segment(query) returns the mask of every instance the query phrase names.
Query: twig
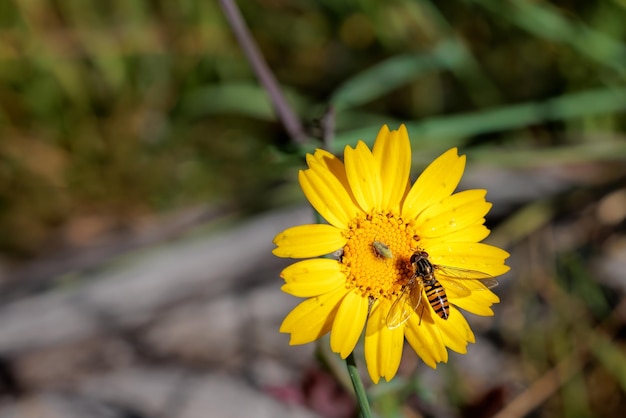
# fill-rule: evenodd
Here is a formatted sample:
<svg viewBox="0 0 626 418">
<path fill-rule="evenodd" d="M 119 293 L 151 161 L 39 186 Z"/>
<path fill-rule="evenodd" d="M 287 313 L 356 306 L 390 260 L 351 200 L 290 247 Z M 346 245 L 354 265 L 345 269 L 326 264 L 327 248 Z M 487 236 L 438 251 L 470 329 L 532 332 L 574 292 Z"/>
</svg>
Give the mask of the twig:
<svg viewBox="0 0 626 418">
<path fill-rule="evenodd" d="M 577 373 L 582 369 L 584 362 L 579 353 L 575 352 L 570 354 L 554 367 L 533 383 L 530 387 L 515 398 L 503 409 L 496 414 L 493 418 L 514 418 L 525 417 L 536 408 L 556 393 L 557 390 L 566 383 Z"/>
<path fill-rule="evenodd" d="M 244 53 L 248 59 L 259 80 L 268 93 L 272 103 L 279 117 L 292 140 L 296 143 L 301 144 L 307 140 L 301 122 L 284 97 L 276 80 L 263 57 L 259 51 L 258 47 L 251 35 L 234 0 L 219 0 L 225 15 Z"/>
</svg>

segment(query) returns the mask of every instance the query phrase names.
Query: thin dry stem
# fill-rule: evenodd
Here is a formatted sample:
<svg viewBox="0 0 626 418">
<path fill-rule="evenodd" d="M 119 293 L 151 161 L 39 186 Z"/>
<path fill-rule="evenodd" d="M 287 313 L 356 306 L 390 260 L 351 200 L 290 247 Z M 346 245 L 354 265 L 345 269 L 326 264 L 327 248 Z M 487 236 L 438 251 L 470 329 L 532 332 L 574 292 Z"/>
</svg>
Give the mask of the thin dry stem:
<svg viewBox="0 0 626 418">
<path fill-rule="evenodd" d="M 244 53 L 248 59 L 259 80 L 268 93 L 272 103 L 279 117 L 292 140 L 296 143 L 302 144 L 307 140 L 301 123 L 299 119 L 287 102 L 274 76 L 268 66 L 251 34 L 242 17 L 238 7 L 233 0 L 219 0 L 228 21 Z"/>
</svg>

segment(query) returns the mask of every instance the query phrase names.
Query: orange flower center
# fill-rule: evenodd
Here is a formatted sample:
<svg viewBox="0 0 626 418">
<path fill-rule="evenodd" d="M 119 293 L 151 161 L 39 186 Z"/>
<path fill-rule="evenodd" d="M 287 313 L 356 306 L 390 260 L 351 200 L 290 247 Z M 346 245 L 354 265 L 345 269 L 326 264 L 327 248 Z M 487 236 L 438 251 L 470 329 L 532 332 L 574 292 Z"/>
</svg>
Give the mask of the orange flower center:
<svg viewBox="0 0 626 418">
<path fill-rule="evenodd" d="M 413 228 L 402 220 L 398 215 L 388 212 L 381 212 L 360 216 L 351 222 L 348 229 L 348 241 L 343 250 L 342 263 L 347 267 L 348 273 L 347 283 L 360 290 L 363 296 L 377 298 L 391 298 L 399 293 L 402 288 L 414 274 L 413 269 L 409 261 L 410 257 L 417 247 L 418 238 L 415 234 Z"/>
</svg>

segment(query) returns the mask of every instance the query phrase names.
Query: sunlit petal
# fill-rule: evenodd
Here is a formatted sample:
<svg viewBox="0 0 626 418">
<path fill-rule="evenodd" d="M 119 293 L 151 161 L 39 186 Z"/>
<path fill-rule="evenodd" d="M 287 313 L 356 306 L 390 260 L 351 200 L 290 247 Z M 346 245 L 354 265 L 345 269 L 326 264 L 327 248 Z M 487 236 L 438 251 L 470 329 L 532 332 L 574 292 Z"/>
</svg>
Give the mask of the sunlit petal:
<svg viewBox="0 0 626 418">
<path fill-rule="evenodd" d="M 485 219 L 480 219 L 474 224 L 465 228 L 457 230 L 451 233 L 441 237 L 429 238 L 420 237 L 420 246 L 425 249 L 444 243 L 459 242 L 478 242 L 486 238 L 490 233 L 489 229 L 483 225 Z"/>
<path fill-rule="evenodd" d="M 341 230 L 330 225 L 322 224 L 312 224 L 310 225 L 303 225 L 290 228 L 278 234 L 274 239 L 274 244 L 278 246 L 273 250 L 273 254 L 280 257 L 307 258 L 329 254 L 344 246 L 347 241 Z"/>
<path fill-rule="evenodd" d="M 421 212 L 416 220 L 418 235 L 424 238 L 430 238 L 439 237 L 457 232 L 470 226 L 482 219 L 492 206 L 491 203 L 486 202 L 484 198 L 486 194 L 486 190 L 470 190 L 458 193 L 443 199 L 438 203 L 431 205 Z"/>
<path fill-rule="evenodd" d="M 438 325 L 443 343 L 449 348 L 458 353 L 465 354 L 467 351 L 467 344 L 475 341 L 474 335 L 466 320 L 460 312 L 453 306 L 451 306 L 449 318 L 445 320 L 438 319 Z"/>
<path fill-rule="evenodd" d="M 402 327 L 390 329 L 385 325 L 385 321 L 386 315 L 389 310 L 389 302 L 385 299 L 380 299 L 373 308 L 367 324 L 365 339 L 365 357 L 370 377 L 374 383 L 378 383 L 381 377 L 385 378 L 388 381 L 394 377 L 398 369 L 400 362 L 402 353 L 404 338 L 404 331 Z"/>
<path fill-rule="evenodd" d="M 334 319 L 340 302 L 347 292 L 346 288 L 339 288 L 329 293 L 305 300 L 293 309 L 284 320 L 280 328 L 280 333 L 291 333 L 290 344 L 293 345 L 305 344 L 316 340 L 330 331 Z"/>
<path fill-rule="evenodd" d="M 311 259 L 298 262 L 293 264 L 286 268 L 281 272 L 281 277 L 287 282 L 280 288 L 286 293 L 299 297 L 309 297 L 316 296 L 327 293 L 341 286 L 345 286 L 346 279 L 346 275 L 341 265 L 337 260 L 324 258 L 320 259 Z"/>
<path fill-rule="evenodd" d="M 472 292 L 471 296 L 458 298 L 451 294 L 448 295 L 451 303 L 460 308 L 466 311 L 477 315 L 486 316 L 492 316 L 493 312 L 491 308 L 491 305 L 499 302 L 499 297 L 489 290 L 485 290 L 483 291 L 478 291 Z"/>
<path fill-rule="evenodd" d="M 401 125 L 399 129 L 390 132 L 386 125 L 382 127 L 379 133 L 372 152 L 380 167 L 380 177 L 384 186 L 382 190 L 382 207 L 388 208 L 394 210 L 398 210 L 401 201 L 407 189 L 408 184 L 410 180 L 411 156 L 411 147 L 407 131 L 405 126 Z"/>
<path fill-rule="evenodd" d="M 351 195 L 344 187 L 339 180 L 328 171 L 324 170 L 309 169 L 299 172 L 299 181 L 305 195 L 311 204 L 323 218 L 331 224 L 339 228 L 346 228 L 351 219 L 355 217 L 357 210 L 353 203 Z"/>
<path fill-rule="evenodd" d="M 436 323 L 431 323 L 427 321 L 420 321 L 419 316 L 413 314 L 409 319 L 405 328 L 405 337 L 414 350 L 426 364 L 435 369 L 438 362 L 447 362 L 448 356 L 442 337 Z"/>
<path fill-rule="evenodd" d="M 457 152 L 457 148 L 452 148 L 443 154 L 430 164 L 418 178 L 411 188 L 403 203 L 402 210 L 402 216 L 407 219 L 415 219 L 424 210 L 431 205 L 439 202 L 452 194 L 459 182 L 465 167 L 465 156 L 458 156 Z"/>
<path fill-rule="evenodd" d="M 355 149 L 346 146 L 344 153 L 344 157 L 347 177 L 356 200 L 364 212 L 369 212 L 374 209 L 380 210 L 382 203 L 382 186 L 379 167 L 371 152 L 363 141 L 359 141 Z"/>
<path fill-rule="evenodd" d="M 361 334 L 367 318 L 368 307 L 369 303 L 367 298 L 354 291 L 350 291 L 343 300 L 337 312 L 332 328 L 330 340 L 331 349 L 345 359 L 354 349 Z"/>
<path fill-rule="evenodd" d="M 498 276 L 507 272 L 510 268 L 504 264 L 505 260 L 509 257 L 509 253 L 497 247 L 481 243 L 453 242 L 449 242 L 430 246 L 427 250 L 430 256 L 431 261 L 435 264 L 470 270 L 478 271 L 486 273 L 492 276 Z"/>
</svg>

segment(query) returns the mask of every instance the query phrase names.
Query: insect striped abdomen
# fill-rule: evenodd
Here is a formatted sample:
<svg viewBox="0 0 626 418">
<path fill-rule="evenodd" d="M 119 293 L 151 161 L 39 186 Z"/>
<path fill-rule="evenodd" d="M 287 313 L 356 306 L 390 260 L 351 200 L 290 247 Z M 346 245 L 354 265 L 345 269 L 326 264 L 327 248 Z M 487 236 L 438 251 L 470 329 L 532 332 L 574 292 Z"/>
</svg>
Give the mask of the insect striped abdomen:
<svg viewBox="0 0 626 418">
<path fill-rule="evenodd" d="M 429 303 L 437 315 L 443 319 L 448 319 L 450 310 L 448 299 L 445 290 L 441 284 L 437 280 L 433 278 L 432 280 L 424 281 L 424 289 Z"/>
</svg>

